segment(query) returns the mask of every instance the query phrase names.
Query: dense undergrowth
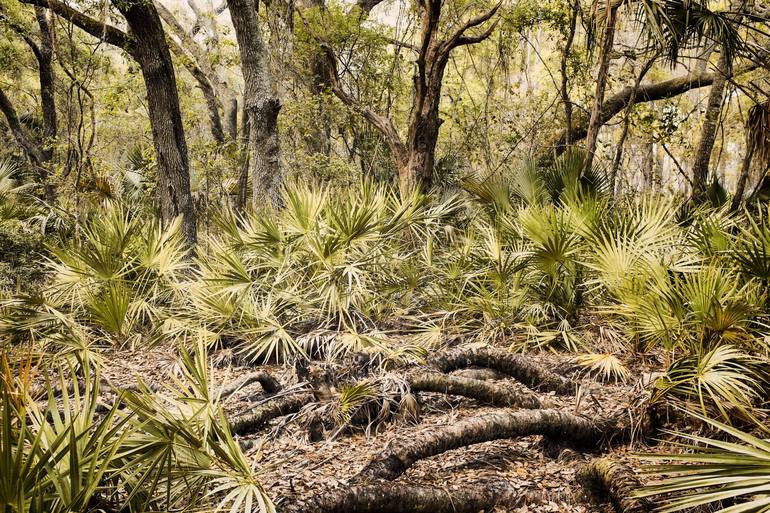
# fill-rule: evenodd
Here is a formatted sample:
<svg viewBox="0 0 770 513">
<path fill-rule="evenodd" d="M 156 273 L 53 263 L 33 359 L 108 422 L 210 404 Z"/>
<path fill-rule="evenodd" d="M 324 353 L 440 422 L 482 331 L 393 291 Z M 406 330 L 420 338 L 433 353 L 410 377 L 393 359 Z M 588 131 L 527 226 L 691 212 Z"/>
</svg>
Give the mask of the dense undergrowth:
<svg viewBox="0 0 770 513">
<path fill-rule="evenodd" d="M 463 181 L 463 189 L 401 198 L 392 189 L 369 182 L 342 191 L 323 186 L 295 185 L 285 188 L 283 209 L 242 215 L 222 215 L 193 255 L 184 245 L 177 223 L 164 227 L 128 202 L 111 199 L 40 247 L 39 211 L 5 173 L 0 182 L 0 234 L 14 228 L 30 235 L 12 237 L 14 245 L 30 239 L 28 259 L 46 259 L 44 276 L 21 283 L 5 279 L 0 321 L 4 350 L 0 433 L 1 501 L 10 511 L 175 510 L 271 511 L 271 502 L 258 483 L 260 470 L 247 461 L 230 432 L 217 395 L 208 382 L 207 351 L 228 346 L 244 363 L 287 362 L 369 353 L 385 368 L 423 361 L 430 352 L 448 343 L 505 345 L 512 351 L 547 349 L 575 352 L 579 364 L 602 379 L 629 380 L 628 354 L 643 354 L 659 359 L 661 375 L 651 386 L 649 401 L 689 411 L 739 439 L 737 444 L 688 435 L 695 445 L 706 443 L 711 452 L 685 457 L 704 466 L 652 468 L 681 474 L 649 492 L 674 492 L 673 508 L 749 495 L 756 506 L 724 511 L 766 511 L 770 486 L 766 441 L 729 426 L 734 423 L 747 431 L 762 422 L 768 387 L 766 327 L 770 273 L 770 213 L 762 206 L 735 213 L 720 204 L 695 208 L 664 197 L 613 198 L 600 171 L 581 175 L 583 155 L 571 151 L 547 169 L 525 164 L 509 176 Z M 98 409 L 100 352 L 106 345 L 141 346 L 161 343 L 179 346 L 184 376 L 161 395 L 140 384 L 114 404 Z M 374 393 L 371 383 L 347 389 L 336 418 L 348 419 L 350 405 Z M 80 378 L 87 385 L 71 398 L 63 390 Z M 701 490 L 722 485 L 711 497 Z M 43 393 L 33 385 L 45 377 Z"/>
</svg>

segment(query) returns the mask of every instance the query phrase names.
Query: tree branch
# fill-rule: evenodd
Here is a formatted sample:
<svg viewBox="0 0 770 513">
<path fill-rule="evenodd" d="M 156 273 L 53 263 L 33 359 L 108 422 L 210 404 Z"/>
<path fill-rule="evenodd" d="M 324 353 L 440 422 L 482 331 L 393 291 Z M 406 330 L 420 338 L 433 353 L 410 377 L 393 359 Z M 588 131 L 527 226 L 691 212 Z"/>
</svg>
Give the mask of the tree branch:
<svg viewBox="0 0 770 513">
<path fill-rule="evenodd" d="M 465 36 L 465 32 L 486 22 L 494 16 L 501 6 L 502 2 L 500 1 L 490 10 L 480 15 L 470 19 L 460 27 L 446 40 L 442 44 L 442 53 L 448 54 L 454 48 L 458 46 L 476 43 L 485 40 L 492 32 L 497 24 L 495 23 L 480 35 L 476 36 Z"/>
<path fill-rule="evenodd" d="M 90 17 L 70 7 L 59 0 L 19 0 L 23 3 L 48 8 L 58 15 L 72 23 L 91 35 L 123 50 L 133 56 L 132 38 L 128 34 L 113 26 Z"/>
</svg>

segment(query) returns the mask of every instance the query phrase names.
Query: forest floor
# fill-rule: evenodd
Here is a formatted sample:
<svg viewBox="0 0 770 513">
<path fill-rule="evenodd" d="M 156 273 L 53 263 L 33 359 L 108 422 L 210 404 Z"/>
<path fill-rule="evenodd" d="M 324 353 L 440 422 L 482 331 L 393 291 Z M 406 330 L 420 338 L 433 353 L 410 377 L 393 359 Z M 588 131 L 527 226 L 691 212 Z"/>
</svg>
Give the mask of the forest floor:
<svg viewBox="0 0 770 513">
<path fill-rule="evenodd" d="M 455 424 L 462 419 L 502 410 L 470 399 L 441 393 L 419 392 L 420 414 L 415 422 L 399 421 L 383 422 L 369 429 L 326 431 L 321 441 L 309 441 L 307 422 L 301 420 L 302 412 L 273 419 L 259 430 L 240 439 L 247 452 L 264 471 L 261 480 L 280 513 L 282 504 L 290 504 L 348 487 L 363 468 L 384 449 L 415 438 L 419 434 Z M 577 451 L 537 436 L 499 439 L 471 445 L 419 460 L 393 481 L 411 486 L 428 486 L 449 492 L 494 482 L 507 482 L 516 492 L 517 500 L 498 507 L 492 511 L 529 512 L 614 512 L 612 504 L 592 502 L 577 478 L 578 471 L 601 453 L 635 468 L 640 464 L 631 453 L 645 449 L 642 440 L 633 438 L 620 444 L 603 443 L 601 451 Z M 539 352 L 526 355 L 543 367 L 570 378 L 575 387 L 575 395 L 557 395 L 553 392 L 536 394 L 549 407 L 593 419 L 626 418 L 632 425 L 641 421 L 637 416 L 652 379 L 651 368 L 642 361 L 628 362 L 632 378 L 626 383 L 603 383 L 581 371 L 569 355 Z M 161 388 L 171 375 L 181 374 L 177 354 L 173 348 L 160 346 L 146 350 L 110 350 L 105 353 L 102 381 L 108 383 L 105 400 L 114 399 L 111 390 L 135 385 L 137 378 Z M 238 418 L 267 400 L 260 384 L 255 382 L 240 388 L 223 403 L 229 418 Z M 214 370 L 211 379 L 213 386 L 226 386 L 256 368 L 233 365 L 230 351 L 224 350 L 210 354 Z M 297 385 L 295 368 L 284 366 L 259 366 L 279 381 L 284 389 Z M 513 379 L 498 375 L 495 383 L 512 390 L 531 392 L 525 386 Z M 449 374 L 464 375 L 466 368 Z"/>
</svg>

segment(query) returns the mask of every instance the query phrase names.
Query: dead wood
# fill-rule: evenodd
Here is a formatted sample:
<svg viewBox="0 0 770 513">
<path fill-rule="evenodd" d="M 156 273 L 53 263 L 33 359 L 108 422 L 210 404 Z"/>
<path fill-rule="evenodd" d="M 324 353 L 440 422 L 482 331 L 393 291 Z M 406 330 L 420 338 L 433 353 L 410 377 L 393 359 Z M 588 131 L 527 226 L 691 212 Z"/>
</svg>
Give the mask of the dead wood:
<svg viewBox="0 0 770 513">
<path fill-rule="evenodd" d="M 268 395 L 274 394 L 280 391 L 282 387 L 280 383 L 268 373 L 264 371 L 257 371 L 245 374 L 224 387 L 220 391 L 220 398 L 224 399 L 235 393 L 242 388 L 255 382 L 259 382 L 265 394 Z"/>
<path fill-rule="evenodd" d="M 492 510 L 496 506 L 515 507 L 523 502 L 524 496 L 507 483 L 503 482 L 489 483 L 483 486 L 477 485 L 465 486 L 461 488 L 442 488 L 383 482 L 371 485 L 346 487 L 317 495 L 310 499 L 296 502 L 280 508 L 283 513 L 408 513 L 421 512 L 444 513 L 475 513 Z"/>
<path fill-rule="evenodd" d="M 304 392 L 275 398 L 261 405 L 245 415 L 238 417 L 230 422 L 231 433 L 242 436 L 257 431 L 268 422 L 273 419 L 298 412 L 304 406 L 314 400 L 313 394 Z"/>
<path fill-rule="evenodd" d="M 434 392 L 462 396 L 474 399 L 486 404 L 504 407 L 517 407 L 535 409 L 542 407 L 541 401 L 535 394 L 519 391 L 502 385 L 464 377 L 433 372 L 413 372 L 406 376 L 412 392 Z"/>
<path fill-rule="evenodd" d="M 437 357 L 434 365 L 444 372 L 470 367 L 482 367 L 492 369 L 507 374 L 532 389 L 542 391 L 552 391 L 562 395 L 569 395 L 575 392 L 575 384 L 571 381 L 538 364 L 530 357 L 491 347 L 483 347 L 481 348 L 460 348 L 447 351 Z"/>
<path fill-rule="evenodd" d="M 580 470 L 577 475 L 578 481 L 590 496 L 599 502 L 605 502 L 608 498 L 617 513 L 645 513 L 653 510 L 653 506 L 648 499 L 634 496 L 635 491 L 641 486 L 638 479 L 632 470 L 622 463 L 605 457 L 595 459 Z"/>
<path fill-rule="evenodd" d="M 535 435 L 542 435 L 552 440 L 580 449 L 597 449 L 605 439 L 612 438 L 628 429 L 614 419 L 604 420 L 596 420 L 553 409 L 536 410 L 503 411 L 463 419 L 452 424 L 429 428 L 401 442 L 395 442 L 393 446 L 381 452 L 359 473 L 358 478 L 364 482 L 377 479 L 394 479 L 402 474 L 417 461 L 463 447 L 495 440 Z"/>
</svg>

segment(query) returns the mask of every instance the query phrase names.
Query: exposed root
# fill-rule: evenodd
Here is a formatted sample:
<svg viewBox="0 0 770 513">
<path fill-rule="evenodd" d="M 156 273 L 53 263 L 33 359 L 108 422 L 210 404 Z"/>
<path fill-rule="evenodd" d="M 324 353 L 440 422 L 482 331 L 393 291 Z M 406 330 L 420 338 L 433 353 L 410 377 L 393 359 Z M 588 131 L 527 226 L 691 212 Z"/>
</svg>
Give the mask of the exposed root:
<svg viewBox="0 0 770 513">
<path fill-rule="evenodd" d="M 226 386 L 222 387 L 220 391 L 220 398 L 225 399 L 242 388 L 255 382 L 259 382 L 266 395 L 274 394 L 280 391 L 282 387 L 278 381 L 265 371 L 258 371 L 248 373 L 240 377 Z"/>
<path fill-rule="evenodd" d="M 502 385 L 464 377 L 433 372 L 417 372 L 408 374 L 407 378 L 410 388 L 413 392 L 435 392 L 462 396 L 474 399 L 487 404 L 504 407 L 518 407 L 535 409 L 543 407 L 540 400 L 535 394 L 517 391 L 511 388 Z"/>
<path fill-rule="evenodd" d="M 493 369 L 508 375 L 529 387 L 535 390 L 546 391 L 553 391 L 561 395 L 568 395 L 574 393 L 576 386 L 573 382 L 555 373 L 536 363 L 529 357 L 501 349 L 488 347 L 466 349 L 460 348 L 447 351 L 437 357 L 434 363 L 438 368 L 445 372 L 475 366 Z"/>
<path fill-rule="evenodd" d="M 268 422 L 273 419 L 298 412 L 304 406 L 314 400 L 313 394 L 309 393 L 299 393 L 273 399 L 265 403 L 258 407 L 250 413 L 239 417 L 230 422 L 231 433 L 242 436 L 257 431 Z"/>
<path fill-rule="evenodd" d="M 524 502 L 525 497 L 506 482 L 492 482 L 483 486 L 473 485 L 460 488 L 440 488 L 382 482 L 372 485 L 347 487 L 320 494 L 308 500 L 287 505 L 280 508 L 281 513 L 410 513 L 421 512 L 444 513 L 475 513 L 492 510 L 496 506 L 514 507 Z"/>
<path fill-rule="evenodd" d="M 653 510 L 653 506 L 647 498 L 634 497 L 634 492 L 641 486 L 634 472 L 620 462 L 605 458 L 597 458 L 582 468 L 577 475 L 577 479 L 591 497 L 599 501 L 609 499 L 617 513 L 645 513 Z"/>
<path fill-rule="evenodd" d="M 364 481 L 379 479 L 394 479 L 402 474 L 417 461 L 452 450 L 471 445 L 495 440 L 534 435 L 542 435 L 552 440 L 583 449 L 596 449 L 608 435 L 625 429 L 612 420 L 593 420 L 555 409 L 523 410 L 512 412 L 505 411 L 467 418 L 449 425 L 429 428 L 400 443 L 380 453 L 357 476 Z"/>
</svg>

